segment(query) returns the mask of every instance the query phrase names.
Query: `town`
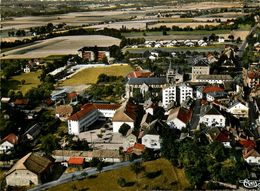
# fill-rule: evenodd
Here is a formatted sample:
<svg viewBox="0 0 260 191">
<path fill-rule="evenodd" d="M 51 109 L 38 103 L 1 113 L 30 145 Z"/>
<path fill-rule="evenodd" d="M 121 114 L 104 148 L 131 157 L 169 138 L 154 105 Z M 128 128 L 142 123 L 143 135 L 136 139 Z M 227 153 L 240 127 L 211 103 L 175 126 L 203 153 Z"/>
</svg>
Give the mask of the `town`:
<svg viewBox="0 0 260 191">
<path fill-rule="evenodd" d="M 18 36 L 14 29 L 8 31 L 8 41 L 2 41 L 1 63 L 0 165 L 0 188 L 4 190 L 115 190 L 197 190 L 246 189 L 250 188 L 259 189 L 260 169 L 260 13 L 256 8 L 237 17 L 211 21 L 215 25 L 195 26 L 169 26 L 164 19 L 174 17 L 166 9 L 155 14 L 147 7 L 148 13 L 141 18 L 153 20 L 145 23 L 144 29 L 122 25 L 123 20 L 92 24 L 87 26 L 96 28 L 67 27 L 50 23 L 43 27 L 36 26 L 26 30 L 20 29 Z M 237 7 L 224 10 L 230 14 L 241 9 Z M 120 11 L 133 11 L 125 5 Z M 199 14 L 197 9 L 184 14 Z M 247 28 L 247 35 L 241 36 L 243 28 Z M 251 187 L 246 187 L 245 181 L 251 181 Z M 136 23 L 140 15 L 130 20 Z M 12 41 L 13 37 L 19 40 Z M 116 28 L 117 23 L 121 29 Z"/>
</svg>

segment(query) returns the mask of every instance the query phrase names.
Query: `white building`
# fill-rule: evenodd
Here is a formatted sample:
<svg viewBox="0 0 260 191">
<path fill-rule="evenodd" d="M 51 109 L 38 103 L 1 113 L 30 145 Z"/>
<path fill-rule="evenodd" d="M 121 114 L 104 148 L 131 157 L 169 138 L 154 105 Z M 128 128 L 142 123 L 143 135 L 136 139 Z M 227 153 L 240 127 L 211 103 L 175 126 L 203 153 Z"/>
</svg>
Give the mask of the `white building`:
<svg viewBox="0 0 260 191">
<path fill-rule="evenodd" d="M 77 135 L 81 132 L 83 132 L 87 130 L 90 125 L 91 125 L 98 120 L 104 120 L 107 118 L 112 118 L 117 110 L 121 106 L 117 104 L 96 104 L 88 103 L 83 106 L 80 111 L 79 111 L 68 118 L 68 133 L 71 134 Z"/>
<path fill-rule="evenodd" d="M 235 101 L 231 102 L 231 103 L 227 109 L 227 112 L 231 113 L 234 116 L 238 118 L 248 118 L 248 114 L 249 110 L 248 106 L 245 105 L 238 101 Z"/>
<path fill-rule="evenodd" d="M 226 122 L 226 118 L 214 107 L 216 106 L 210 105 L 205 105 L 201 106 L 200 114 L 200 118 L 199 122 L 200 124 L 204 124 L 209 127 L 215 126 L 218 127 L 225 127 Z"/>
<path fill-rule="evenodd" d="M 243 157 L 246 162 L 251 165 L 260 165 L 260 154 L 254 149 L 245 148 L 243 151 Z"/>
<path fill-rule="evenodd" d="M 134 128 L 134 123 L 136 119 L 137 115 L 137 105 L 134 103 L 130 101 L 126 101 L 115 113 L 112 119 L 113 131 L 115 133 L 117 133 L 118 132 L 120 128 L 124 123 L 128 125 L 132 128 Z"/>
<path fill-rule="evenodd" d="M 189 98 L 193 98 L 193 88 L 191 87 L 186 83 L 179 83 L 181 84 L 170 86 L 168 87 L 163 89 L 162 94 L 162 99 L 163 107 L 166 108 L 174 102 L 175 103 L 179 104 L 179 105 L 183 103 L 183 102 Z"/>
<path fill-rule="evenodd" d="M 10 134 L 4 138 L 2 138 L 4 139 L 0 141 L 0 154 L 4 153 L 8 154 L 12 152 L 11 151 L 15 148 L 14 147 L 18 142 L 18 137 L 14 134 L 12 133 Z"/>
<path fill-rule="evenodd" d="M 186 109 L 182 107 L 178 107 L 171 110 L 170 111 L 167 120 L 167 124 L 172 128 L 176 128 L 182 130 L 180 129 L 186 128 L 186 125 L 190 122 L 192 115 L 192 110 L 190 109 Z"/>
</svg>

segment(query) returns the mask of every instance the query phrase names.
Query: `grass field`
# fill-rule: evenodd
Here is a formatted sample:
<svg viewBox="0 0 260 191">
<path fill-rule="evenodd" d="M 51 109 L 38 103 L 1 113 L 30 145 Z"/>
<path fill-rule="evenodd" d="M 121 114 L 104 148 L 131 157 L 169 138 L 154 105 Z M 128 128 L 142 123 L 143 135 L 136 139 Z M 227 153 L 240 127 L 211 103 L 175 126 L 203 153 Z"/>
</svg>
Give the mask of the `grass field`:
<svg viewBox="0 0 260 191">
<path fill-rule="evenodd" d="M 189 184 L 185 176 L 183 169 L 179 169 L 172 166 L 168 160 L 163 159 L 159 159 L 155 161 L 144 162 L 145 171 L 138 175 L 138 177 L 131 171 L 130 167 L 125 167 L 115 170 L 99 174 L 96 178 L 88 178 L 80 181 L 76 181 L 60 185 L 49 190 L 53 191 L 57 191 L 62 190 L 62 191 L 77 190 L 90 190 L 105 191 L 114 190 L 112 191 L 121 190 L 133 191 L 138 190 L 183 190 L 188 188 Z M 119 177 L 125 178 L 130 185 L 126 187 L 121 187 L 116 183 Z M 153 178 L 149 178 L 145 176 L 145 172 L 151 172 L 157 173 L 157 176 Z M 138 183 L 136 179 L 136 178 L 138 178 Z"/>
<path fill-rule="evenodd" d="M 84 84 L 92 84 L 96 83 L 98 76 L 103 73 L 108 75 L 119 76 L 126 76 L 129 72 L 133 70 L 129 65 L 115 65 L 111 66 L 103 67 L 89 68 L 85 69 L 79 72 L 73 76 L 69 79 L 65 80 L 61 85 L 66 86 L 70 86 Z"/>
<path fill-rule="evenodd" d="M 34 87 L 37 87 L 40 83 L 40 81 L 38 77 L 41 73 L 41 70 L 37 70 L 39 71 L 27 73 L 23 73 L 17 76 L 13 76 L 8 82 L 8 83 L 4 85 L 7 85 L 8 87 L 8 89 L 18 90 L 22 92 L 23 94 L 23 95 L 29 90 Z M 25 80 L 25 84 L 21 85 L 21 80 Z"/>
</svg>

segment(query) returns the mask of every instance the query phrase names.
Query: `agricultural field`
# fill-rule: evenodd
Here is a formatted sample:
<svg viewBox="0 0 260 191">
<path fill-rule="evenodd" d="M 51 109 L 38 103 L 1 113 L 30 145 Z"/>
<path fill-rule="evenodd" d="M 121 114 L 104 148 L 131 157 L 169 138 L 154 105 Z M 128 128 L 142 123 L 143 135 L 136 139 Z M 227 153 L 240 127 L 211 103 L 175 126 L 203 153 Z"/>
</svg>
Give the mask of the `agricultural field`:
<svg viewBox="0 0 260 191">
<path fill-rule="evenodd" d="M 23 73 L 19 75 L 15 76 L 14 76 L 6 83 L 2 84 L 2 86 L 4 86 L 8 87 L 8 89 L 17 91 L 21 91 L 23 94 L 24 96 L 31 88 L 36 87 L 40 84 L 40 80 L 39 80 L 38 76 L 40 76 L 41 72 L 41 70 L 38 70 L 38 71 L 27 73 Z M 23 84 L 21 84 L 22 79 L 23 80 L 25 80 L 25 83 Z"/>
<path fill-rule="evenodd" d="M 95 84 L 97 81 L 98 76 L 103 73 L 107 75 L 120 76 L 125 76 L 130 72 L 133 70 L 129 65 L 125 64 L 121 65 L 115 65 L 103 67 L 88 68 L 81 71 L 76 74 L 69 79 L 67 79 L 60 84 L 62 86 L 73 86 L 83 84 Z"/>
<path fill-rule="evenodd" d="M 184 170 L 173 167 L 169 161 L 165 159 L 159 159 L 155 161 L 144 162 L 145 171 L 139 174 L 138 177 L 131 170 L 130 167 L 124 167 L 119 169 L 106 172 L 100 174 L 99 173 L 97 177 L 87 178 L 83 180 L 77 181 L 72 182 L 60 185 L 56 187 L 49 189 L 51 191 L 56 191 L 60 190 L 67 191 L 75 189 L 80 190 L 109 190 L 124 190 L 131 191 L 131 190 L 135 191 L 139 189 L 142 190 L 184 190 L 189 188 L 189 183 L 184 173 Z M 126 187 L 121 187 L 116 183 L 119 177 L 125 178 L 128 184 Z M 154 177 L 147 178 L 147 174 L 154 174 Z M 137 183 L 137 178 L 139 179 Z"/>
<path fill-rule="evenodd" d="M 102 47 L 106 46 L 119 45 L 120 43 L 120 39 L 119 39 L 112 37 L 100 35 L 83 35 L 79 36 L 66 36 L 58 37 L 41 41 L 38 41 L 38 43 L 33 45 L 21 48 L 15 49 L 10 51 L 4 52 L 4 58 L 2 55 L 1 59 L 8 59 L 29 58 L 41 58 L 46 57 L 52 55 L 60 55 L 77 54 L 77 50 L 85 46 L 102 46 Z"/>
</svg>

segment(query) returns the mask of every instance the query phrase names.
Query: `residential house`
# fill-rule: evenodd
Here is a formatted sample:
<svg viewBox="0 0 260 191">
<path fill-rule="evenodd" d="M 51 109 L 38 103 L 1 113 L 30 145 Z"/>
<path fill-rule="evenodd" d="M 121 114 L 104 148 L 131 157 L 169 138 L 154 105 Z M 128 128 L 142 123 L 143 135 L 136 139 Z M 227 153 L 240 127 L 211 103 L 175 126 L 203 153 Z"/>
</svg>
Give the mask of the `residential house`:
<svg viewBox="0 0 260 191">
<path fill-rule="evenodd" d="M 123 141 L 123 150 L 125 151 L 129 148 L 134 146 L 137 142 L 137 139 L 136 134 L 135 136 L 132 132 L 133 129 L 129 129 L 129 130 L 126 135 Z"/>
<path fill-rule="evenodd" d="M 143 78 L 152 77 L 153 75 L 153 73 L 149 70 L 144 70 L 140 68 L 137 68 L 136 70 L 132 72 L 127 75 L 128 78 Z"/>
<path fill-rule="evenodd" d="M 251 165 L 260 165 L 260 155 L 258 151 L 254 149 L 250 149 L 247 148 L 243 149 L 243 157 L 246 162 Z"/>
<path fill-rule="evenodd" d="M 140 126 L 142 130 L 146 129 L 153 120 L 153 116 L 149 113 L 145 113 L 143 116 Z"/>
<path fill-rule="evenodd" d="M 29 107 L 29 99 L 23 98 L 19 99 L 16 99 L 14 102 L 14 106 L 21 109 L 25 109 L 25 108 Z"/>
<path fill-rule="evenodd" d="M 68 133 L 71 134 L 77 135 L 81 132 L 87 131 L 89 126 L 91 125 L 98 120 L 102 120 L 103 121 L 107 119 L 108 118 L 112 119 L 116 111 L 120 106 L 121 105 L 115 104 L 102 104 L 92 103 L 88 103 L 83 106 L 82 106 L 81 110 L 77 112 L 68 118 Z"/>
<path fill-rule="evenodd" d="M 252 89 L 255 89 L 258 85 L 259 87 L 260 81 L 260 69 L 256 70 L 258 69 L 253 68 L 249 70 L 248 70 L 244 68 L 243 69 L 242 74 L 243 72 L 244 85 L 246 85 Z"/>
<path fill-rule="evenodd" d="M 208 62 L 207 59 L 196 59 L 195 58 L 194 63 L 192 67 L 192 77 L 191 81 L 193 82 L 197 81 L 197 76 L 202 75 L 209 75 L 210 71 L 210 67 Z"/>
<path fill-rule="evenodd" d="M 12 133 L 3 138 L 0 142 L 0 154 L 6 153 L 4 154 L 10 154 L 11 152 L 14 148 L 14 146 L 18 144 L 18 137 L 14 134 Z"/>
<path fill-rule="evenodd" d="M 78 56 L 85 60 L 90 61 L 103 61 L 106 57 L 109 62 L 110 58 L 110 52 L 108 47 L 99 47 L 96 46 L 92 47 L 84 47 L 78 50 Z"/>
<path fill-rule="evenodd" d="M 232 148 L 231 145 L 230 133 L 227 131 L 223 129 L 220 130 L 218 127 L 212 127 L 211 129 L 210 127 L 206 133 L 207 138 L 208 136 L 209 142 L 219 142 L 223 144 L 225 148 Z"/>
<path fill-rule="evenodd" d="M 52 157 L 54 158 L 56 162 L 60 162 L 69 161 L 70 158 L 73 157 L 83 157 L 85 162 L 88 162 L 92 160 L 93 156 L 93 151 L 84 151 L 68 150 L 54 150 L 52 153 Z"/>
<path fill-rule="evenodd" d="M 134 92 L 139 92 L 144 96 L 149 90 L 149 92 L 154 94 L 154 96 L 158 96 L 162 88 L 166 87 L 167 83 L 166 78 L 162 77 L 151 77 L 147 78 L 130 78 L 126 84 L 125 86 L 126 98 L 129 98 L 134 96 Z"/>
<path fill-rule="evenodd" d="M 85 164 L 85 158 L 83 157 L 70 157 L 68 161 L 68 166 L 71 167 L 77 168 L 79 169 L 83 169 Z"/>
<path fill-rule="evenodd" d="M 249 107 L 246 105 L 237 100 L 233 100 L 235 101 L 231 101 L 228 108 L 227 107 L 227 112 L 232 114 L 234 116 L 238 118 L 248 118 L 249 111 Z"/>
<path fill-rule="evenodd" d="M 206 82 L 210 84 L 222 84 L 227 81 L 233 81 L 233 78 L 229 75 L 225 75 L 219 74 L 221 75 L 216 74 L 218 75 L 197 75 L 196 80 L 194 81 L 199 82 Z"/>
<path fill-rule="evenodd" d="M 77 105 L 78 101 L 78 94 L 75 92 L 71 92 L 67 94 L 67 98 L 69 102 L 69 104 L 76 105 Z"/>
<path fill-rule="evenodd" d="M 139 138 L 141 138 L 141 141 L 144 146 L 145 144 L 145 147 L 156 150 L 161 148 L 161 141 L 160 136 L 162 129 L 165 125 L 161 121 L 157 119 L 158 120 L 155 120 L 151 123 L 149 125 L 146 129 L 140 132 Z"/>
<path fill-rule="evenodd" d="M 128 125 L 132 128 L 134 128 L 134 124 L 137 117 L 137 115 L 138 105 L 131 100 L 127 100 L 127 101 L 123 103 L 121 107 L 116 111 L 112 119 L 113 131 L 115 133 L 117 133 L 118 132 L 120 128 L 124 123 Z"/>
<path fill-rule="evenodd" d="M 142 154 L 144 152 L 145 146 L 145 145 L 139 143 L 135 143 L 132 147 L 129 147 L 126 151 L 127 154 L 134 154 L 138 156 Z"/>
<path fill-rule="evenodd" d="M 201 106 L 200 114 L 200 118 L 199 123 L 202 124 L 206 125 L 208 127 L 216 126 L 217 127 L 225 127 L 226 121 L 226 119 L 224 115 L 219 111 L 217 109 L 214 105 L 210 104 L 206 104 Z"/>
<path fill-rule="evenodd" d="M 203 91 L 203 97 L 201 98 L 206 98 L 207 101 L 211 102 L 215 100 L 225 98 L 227 97 L 227 93 L 224 90 L 224 89 L 218 86 L 208 86 L 204 88 Z"/>
<path fill-rule="evenodd" d="M 61 120 L 62 121 L 67 121 L 68 118 L 72 115 L 73 111 L 73 107 L 70 105 L 60 105 L 56 107 L 55 112 L 55 116 Z"/>
<path fill-rule="evenodd" d="M 170 110 L 169 113 L 167 120 L 167 124 L 172 128 L 176 128 L 181 130 L 182 129 L 187 127 L 187 125 L 191 120 L 192 114 L 192 110 L 191 108 L 187 109 L 183 107 L 180 106 L 176 108 Z"/>
<path fill-rule="evenodd" d="M 23 137 L 27 138 L 29 140 L 35 140 L 37 136 L 41 133 L 42 126 L 38 123 L 37 123 L 33 125 L 23 134 Z"/>
<path fill-rule="evenodd" d="M 52 170 L 53 161 L 45 157 L 37 155 L 33 153 L 28 153 L 28 154 L 16 162 L 12 168 L 6 173 L 6 184 L 9 186 L 29 186 L 33 184 L 36 185 L 41 184 L 48 177 Z"/>
</svg>

